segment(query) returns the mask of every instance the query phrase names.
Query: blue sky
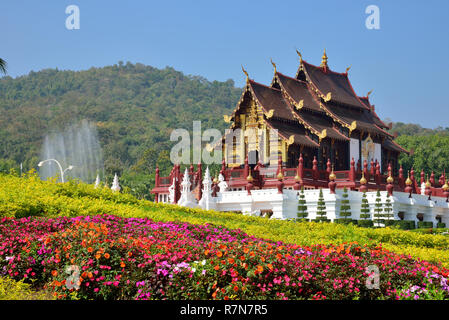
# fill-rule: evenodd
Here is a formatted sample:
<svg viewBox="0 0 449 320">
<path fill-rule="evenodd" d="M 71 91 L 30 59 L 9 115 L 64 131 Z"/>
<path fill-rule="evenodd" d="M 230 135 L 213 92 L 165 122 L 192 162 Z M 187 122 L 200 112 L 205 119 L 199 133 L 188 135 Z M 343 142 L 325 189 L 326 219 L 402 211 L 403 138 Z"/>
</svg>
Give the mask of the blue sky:
<svg viewBox="0 0 449 320">
<path fill-rule="evenodd" d="M 237 86 L 243 86 L 245 78 L 240 68 L 244 65 L 252 79 L 269 85 L 273 74 L 270 58 L 276 62 L 278 71 L 294 76 L 299 62 L 294 49 L 299 49 L 307 62 L 320 64 L 323 48 L 327 49 L 329 68 L 342 72 L 351 64 L 350 78 L 356 92 L 361 96 L 374 89 L 371 99 L 381 117 L 403 122 L 418 123 L 425 127 L 449 126 L 449 18 L 449 1 L 381 1 L 377 0 L 303 1 L 241 1 L 186 1 L 143 1 L 66 0 L 28 1 L 15 0 L 3 4 L 0 13 L 0 26 L 3 38 L 0 47 L 0 57 L 7 60 L 9 76 L 15 77 L 46 68 L 80 70 L 114 64 L 120 61 L 138 62 L 160 68 L 171 66 L 187 74 L 200 75 L 210 80 L 234 80 Z M 377 5 L 380 10 L 380 30 L 370 30 L 365 27 L 365 8 L 370 5 Z M 66 30 L 66 7 L 73 4 L 80 8 L 80 30 Z"/>
</svg>

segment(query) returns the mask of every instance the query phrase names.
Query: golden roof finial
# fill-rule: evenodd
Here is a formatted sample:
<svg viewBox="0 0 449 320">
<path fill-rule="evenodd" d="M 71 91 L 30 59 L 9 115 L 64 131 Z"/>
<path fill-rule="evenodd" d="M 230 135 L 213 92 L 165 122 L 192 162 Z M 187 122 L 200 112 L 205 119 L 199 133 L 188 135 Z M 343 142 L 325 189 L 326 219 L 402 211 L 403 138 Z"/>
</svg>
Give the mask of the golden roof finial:
<svg viewBox="0 0 449 320">
<path fill-rule="evenodd" d="M 347 66 L 345 73 L 347 74 L 349 70 L 350 70 L 352 65 L 351 64 L 348 68 Z"/>
<path fill-rule="evenodd" d="M 328 58 L 326 53 L 326 49 L 325 48 L 323 53 L 322 60 L 320 67 L 323 67 L 328 68 L 328 63 L 327 65 Z"/>
<path fill-rule="evenodd" d="M 243 72 L 246 76 L 246 80 L 248 83 L 249 79 L 249 76 L 247 72 L 244 68 L 242 64 L 241 68 L 242 66 L 242 70 Z"/>
<path fill-rule="evenodd" d="M 298 49 L 296 49 L 296 51 L 298 55 L 300 58 L 300 62 L 302 62 L 303 61 L 302 56 Z"/>
<path fill-rule="evenodd" d="M 271 64 L 272 64 L 274 68 L 274 72 L 276 73 L 277 72 L 276 65 L 270 57 Z"/>
<path fill-rule="evenodd" d="M 370 90 L 367 94 L 366 97 L 369 97 L 370 95 L 373 91 L 374 90 Z"/>
</svg>

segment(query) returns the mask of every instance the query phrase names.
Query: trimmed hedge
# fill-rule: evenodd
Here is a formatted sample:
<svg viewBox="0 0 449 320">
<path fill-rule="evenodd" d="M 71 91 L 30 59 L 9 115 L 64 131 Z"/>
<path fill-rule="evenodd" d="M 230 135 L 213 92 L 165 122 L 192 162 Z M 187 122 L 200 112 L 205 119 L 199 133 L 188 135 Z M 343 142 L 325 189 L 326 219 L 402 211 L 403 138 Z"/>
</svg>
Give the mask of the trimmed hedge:
<svg viewBox="0 0 449 320">
<path fill-rule="evenodd" d="M 427 221 L 418 221 L 418 225 L 417 223 L 418 228 L 433 228 L 433 222 Z"/>
<path fill-rule="evenodd" d="M 437 228 L 446 228 L 446 224 L 444 223 L 437 223 Z"/>
<path fill-rule="evenodd" d="M 357 223 L 358 226 L 366 228 L 370 228 L 374 226 L 374 224 L 372 220 L 358 220 Z"/>
<path fill-rule="evenodd" d="M 347 225 L 348 224 L 358 225 L 357 224 L 357 220 L 351 219 L 339 218 L 334 220 L 334 223 Z"/>
</svg>

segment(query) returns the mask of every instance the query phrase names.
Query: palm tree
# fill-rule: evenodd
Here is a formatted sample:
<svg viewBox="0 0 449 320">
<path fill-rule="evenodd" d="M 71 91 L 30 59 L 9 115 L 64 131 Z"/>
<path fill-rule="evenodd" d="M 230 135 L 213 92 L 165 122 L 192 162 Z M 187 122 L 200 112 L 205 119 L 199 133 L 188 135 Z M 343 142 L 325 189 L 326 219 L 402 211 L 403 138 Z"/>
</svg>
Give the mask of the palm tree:
<svg viewBox="0 0 449 320">
<path fill-rule="evenodd" d="M 7 65 L 6 61 L 0 58 L 0 73 L 6 74 Z"/>
</svg>

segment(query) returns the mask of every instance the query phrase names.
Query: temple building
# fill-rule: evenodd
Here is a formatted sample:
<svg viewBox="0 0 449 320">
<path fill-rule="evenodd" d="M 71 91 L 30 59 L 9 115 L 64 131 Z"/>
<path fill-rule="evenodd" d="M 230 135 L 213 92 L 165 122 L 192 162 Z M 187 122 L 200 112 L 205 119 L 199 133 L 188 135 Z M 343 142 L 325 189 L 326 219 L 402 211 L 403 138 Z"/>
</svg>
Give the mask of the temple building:
<svg viewBox="0 0 449 320">
<path fill-rule="evenodd" d="M 369 93 L 363 97 L 358 96 L 354 91 L 348 77 L 348 67 L 343 74 L 329 69 L 327 56 L 324 50 L 320 67 L 310 64 L 303 60 L 299 51 L 300 63 L 295 76 L 291 77 L 278 72 L 274 63 L 274 74 L 271 84 L 267 86 L 250 79 L 246 71 L 246 85 L 234 111 L 230 116 L 224 115 L 225 121 L 230 122 L 232 129 L 241 129 L 241 135 L 230 139 L 224 136 L 222 143 L 226 163 L 228 167 L 242 167 L 247 156 L 250 164 L 259 163 L 263 165 L 277 165 L 280 156 L 283 166 L 289 168 L 296 167 L 302 153 L 304 168 L 312 169 L 316 158 L 318 170 L 326 170 L 329 161 L 336 171 L 349 170 L 352 158 L 360 169 L 366 161 L 368 169 L 379 164 L 381 173 L 386 173 L 390 164 L 394 174 L 398 172 L 398 156 L 405 150 L 393 141 L 393 135 L 386 131 L 390 128 L 379 118 L 369 100 Z M 278 133 L 273 144 L 271 131 Z"/>
<path fill-rule="evenodd" d="M 263 215 L 278 219 L 296 219 L 298 210 L 298 194 L 304 192 L 310 220 L 316 218 L 319 198 L 322 191 L 329 221 L 339 220 L 342 201 L 345 197 L 349 199 L 353 219 L 361 219 L 362 198 L 366 196 L 369 205 L 370 219 L 374 219 L 377 199 L 380 191 L 382 204 L 391 203 L 394 220 L 409 220 L 415 225 L 425 224 L 435 226 L 449 225 L 449 187 L 445 171 L 438 179 L 433 171 L 427 179 L 423 170 L 417 178 L 413 168 L 407 173 L 398 164 L 399 154 L 408 152 L 396 143 L 388 131 L 389 126 L 380 119 L 369 99 L 369 93 L 365 96 L 360 96 L 355 93 L 348 77 L 348 67 L 343 74 L 330 70 L 327 56 L 325 51 L 319 67 L 304 61 L 299 51 L 300 63 L 295 76 L 291 77 L 278 72 L 273 61 L 274 73 L 270 86 L 254 82 L 243 68 L 247 83 L 232 115 L 224 115 L 224 120 L 230 124 L 230 129 L 226 131 L 220 142 L 210 147 L 222 151 L 223 159 L 218 177 L 212 177 L 208 168 L 204 171 L 200 162 L 195 169 L 192 164 L 182 172 L 180 164 L 175 164 L 168 177 L 160 177 L 156 167 L 155 186 L 152 190 L 156 202 L 172 203 L 183 206 L 237 212 L 259 216 Z"/>
</svg>

